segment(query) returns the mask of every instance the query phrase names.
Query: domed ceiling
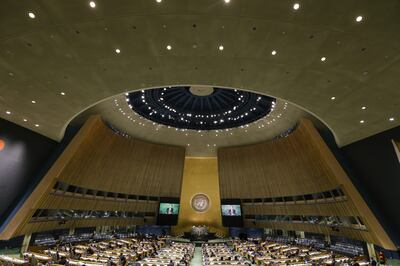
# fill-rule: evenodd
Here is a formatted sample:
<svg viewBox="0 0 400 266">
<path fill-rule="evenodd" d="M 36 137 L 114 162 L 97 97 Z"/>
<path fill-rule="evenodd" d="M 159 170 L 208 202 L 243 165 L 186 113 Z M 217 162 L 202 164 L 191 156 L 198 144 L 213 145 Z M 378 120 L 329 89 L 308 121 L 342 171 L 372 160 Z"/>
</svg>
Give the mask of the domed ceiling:
<svg viewBox="0 0 400 266">
<path fill-rule="evenodd" d="M 142 116 L 150 120 L 161 124 L 183 129 L 207 130 L 233 128 L 253 122 L 267 115 L 275 105 L 275 99 L 250 92 L 226 89 L 207 86 L 174 86 L 176 87 L 160 88 L 126 94 L 130 108 Z"/>
<path fill-rule="evenodd" d="M 69 122 L 81 112 L 101 101 L 129 91 L 187 84 L 204 84 L 213 87 L 248 89 L 262 95 L 269 95 L 293 103 L 316 116 L 333 131 L 338 145 L 342 146 L 399 125 L 400 119 L 400 92 L 398 88 L 400 63 L 400 5 L 398 0 L 372 1 L 323 1 L 313 0 L 303 1 L 229 0 L 183 0 L 107 1 L 103 0 L 83 1 L 48 0 L 38 1 L 2 0 L 0 6 L 0 117 L 57 140 L 61 139 Z"/>
<path fill-rule="evenodd" d="M 218 148 L 223 147 L 250 144 L 287 136 L 295 127 L 301 117 L 310 117 L 307 113 L 286 101 L 242 90 L 208 86 L 171 86 L 124 93 L 108 99 L 97 104 L 84 112 L 71 122 L 79 126 L 91 115 L 100 114 L 105 122 L 115 132 L 126 137 L 132 137 L 152 142 L 186 147 L 186 155 L 199 157 L 216 156 Z"/>
</svg>

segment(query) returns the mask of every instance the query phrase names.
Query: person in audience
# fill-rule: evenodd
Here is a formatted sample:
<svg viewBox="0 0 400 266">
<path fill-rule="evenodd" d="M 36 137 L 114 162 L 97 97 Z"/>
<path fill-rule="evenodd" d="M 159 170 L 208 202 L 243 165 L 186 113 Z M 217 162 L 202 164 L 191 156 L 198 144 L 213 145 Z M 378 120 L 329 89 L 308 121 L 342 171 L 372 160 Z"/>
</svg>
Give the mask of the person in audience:
<svg viewBox="0 0 400 266">
<path fill-rule="evenodd" d="M 38 261 L 35 255 L 32 255 L 30 259 L 29 264 L 31 266 L 38 266 Z"/>
<path fill-rule="evenodd" d="M 60 260 L 60 255 L 58 250 L 57 249 L 55 256 L 55 261 L 58 263 Z"/>
<path fill-rule="evenodd" d="M 187 263 L 184 258 L 182 258 L 179 263 L 180 266 L 186 266 Z"/>
<path fill-rule="evenodd" d="M 61 257 L 60 262 L 59 260 L 59 264 L 64 265 L 69 265 L 69 264 L 66 258 L 65 257 Z"/>
<path fill-rule="evenodd" d="M 174 264 L 172 260 L 170 260 L 170 262 L 166 265 L 169 266 L 174 266 Z"/>
<path fill-rule="evenodd" d="M 106 266 L 113 266 L 113 262 L 111 257 L 109 257 L 106 264 L 108 265 Z"/>
</svg>

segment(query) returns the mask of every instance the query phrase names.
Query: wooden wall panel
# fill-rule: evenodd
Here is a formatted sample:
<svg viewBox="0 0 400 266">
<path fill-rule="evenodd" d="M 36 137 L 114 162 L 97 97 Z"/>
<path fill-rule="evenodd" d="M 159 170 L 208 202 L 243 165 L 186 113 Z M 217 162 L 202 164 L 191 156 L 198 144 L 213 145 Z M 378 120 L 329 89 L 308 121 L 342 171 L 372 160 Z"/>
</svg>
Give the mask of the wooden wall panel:
<svg viewBox="0 0 400 266">
<path fill-rule="evenodd" d="M 221 195 L 222 198 L 259 198 L 294 195 L 301 195 L 328 190 L 338 186 L 338 182 L 333 178 L 324 160 L 320 157 L 317 147 L 310 142 L 308 134 L 302 122 L 297 129 L 288 137 L 247 146 L 237 147 L 222 148 L 218 150 L 219 168 Z"/>
<path fill-rule="evenodd" d="M 318 193 L 340 187 L 346 196 L 346 202 L 339 202 L 326 205 L 317 204 L 305 205 L 276 204 L 272 206 L 259 204 L 252 206 L 244 206 L 244 214 L 268 214 L 342 216 L 357 216 L 362 218 L 368 231 L 358 232 L 361 230 L 346 229 L 349 237 L 353 236 L 359 239 L 364 239 L 388 249 L 395 250 L 395 246 L 331 152 L 313 125 L 309 120 L 303 119 L 296 130 L 288 137 L 247 146 L 224 148 L 219 149 L 218 154 L 221 194 L 221 198 L 265 198 L 291 196 Z M 284 223 L 259 222 L 266 226 L 271 226 L 275 228 L 279 225 L 292 228 L 303 227 L 329 234 L 331 229 L 325 226 Z"/>
<path fill-rule="evenodd" d="M 376 242 L 376 239 L 367 231 L 348 229 L 350 228 L 340 228 L 339 231 L 333 231 L 330 227 L 326 226 L 321 226 L 309 224 L 300 223 L 280 222 L 257 221 L 255 222 L 251 220 L 245 220 L 245 227 L 254 227 L 276 229 L 290 230 L 297 231 L 301 231 L 315 233 L 327 235 L 331 235 L 342 236 L 350 238 L 356 239 L 370 243 Z"/>
<path fill-rule="evenodd" d="M 115 133 L 105 125 L 99 116 L 91 116 L 84 125 L 28 198 L 0 234 L 0 239 L 6 239 L 29 232 L 50 230 L 72 225 L 76 227 L 84 227 L 102 225 L 114 225 L 111 219 L 101 219 L 97 220 L 91 219 L 67 222 L 67 225 L 60 225 L 56 222 L 39 222 L 31 223 L 31 218 L 37 209 L 61 209 L 119 211 L 133 211 L 156 212 L 158 203 L 152 202 L 113 201 L 101 199 L 96 200 L 52 195 L 53 187 L 58 181 L 84 188 L 109 192 L 135 195 L 152 196 L 179 197 L 180 193 L 185 153 L 185 148 L 144 142 L 136 139 L 123 137 Z M 119 225 L 144 223 L 143 219 L 117 219 Z M 155 223 L 155 219 L 146 219 L 146 223 Z"/>
<path fill-rule="evenodd" d="M 350 202 L 346 201 L 334 203 L 314 204 L 286 204 L 264 205 L 259 204 L 253 205 L 242 205 L 243 212 L 247 215 L 256 215 L 260 214 L 265 215 L 299 215 L 326 216 L 331 216 L 333 213 L 337 216 L 354 216 L 355 210 L 353 206 L 349 206 Z"/>
<path fill-rule="evenodd" d="M 34 232 L 41 232 L 53 230 L 73 228 L 86 227 L 109 226 L 119 226 L 138 225 L 142 225 L 146 223 L 154 224 L 156 219 L 146 218 L 145 222 L 143 218 L 127 219 L 115 219 L 109 218 L 107 219 L 89 219 L 69 221 L 64 224 L 60 224 L 59 222 L 55 221 L 35 222 L 29 223 L 25 226 L 21 232 L 21 234 L 28 234 Z"/>
<path fill-rule="evenodd" d="M 67 183 L 81 187 L 99 190 L 129 194 L 174 197 L 179 197 L 181 188 L 185 149 L 181 147 L 155 144 L 133 139 L 129 139 L 116 134 L 102 123 L 100 121 L 93 130 L 90 138 L 86 138 L 84 142 L 71 160 L 66 165 L 64 169 L 60 174 L 58 179 Z"/>
<path fill-rule="evenodd" d="M 63 196 L 47 195 L 39 208 L 46 209 L 61 209 L 84 210 L 111 210 L 136 212 L 156 212 L 158 208 L 158 202 L 134 201 L 121 201 L 90 199 L 74 198 L 71 196 Z"/>
</svg>

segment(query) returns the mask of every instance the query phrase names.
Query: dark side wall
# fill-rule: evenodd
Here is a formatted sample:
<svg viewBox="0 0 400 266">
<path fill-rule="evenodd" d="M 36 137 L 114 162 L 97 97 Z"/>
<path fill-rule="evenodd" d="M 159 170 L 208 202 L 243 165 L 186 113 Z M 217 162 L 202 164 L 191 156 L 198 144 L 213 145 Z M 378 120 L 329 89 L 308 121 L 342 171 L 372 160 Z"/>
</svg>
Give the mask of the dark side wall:
<svg viewBox="0 0 400 266">
<path fill-rule="evenodd" d="M 319 128 L 320 133 L 341 165 L 344 169 L 372 211 L 391 238 L 396 245 L 400 247 L 400 164 L 390 139 L 400 139 L 400 126 L 396 128 L 380 133 L 338 149 L 333 136 L 329 130 L 325 128 Z"/>
<path fill-rule="evenodd" d="M 400 246 L 400 163 L 391 140 L 393 139 L 400 140 L 400 126 L 392 129 L 375 135 L 343 147 L 341 151 L 352 167 L 355 175 L 358 180 L 362 185 L 364 191 L 374 203 L 375 207 L 379 209 L 380 214 L 388 226 L 387 230 L 398 246 Z"/>
<path fill-rule="evenodd" d="M 5 143 L 4 147 L 0 152 L 0 230 L 1 232 L 10 217 L 12 217 L 34 189 L 78 131 L 80 127 L 68 127 L 65 133 L 63 140 L 59 143 L 32 131 L 0 118 L 0 139 Z"/>
<path fill-rule="evenodd" d="M 35 176 L 40 170 L 41 167 L 56 147 L 57 142 L 5 120 L 0 119 L 0 140 L 4 141 L 4 147 L 0 152 L 0 217 L 3 217 L 16 200 L 21 197 L 34 180 Z"/>
</svg>

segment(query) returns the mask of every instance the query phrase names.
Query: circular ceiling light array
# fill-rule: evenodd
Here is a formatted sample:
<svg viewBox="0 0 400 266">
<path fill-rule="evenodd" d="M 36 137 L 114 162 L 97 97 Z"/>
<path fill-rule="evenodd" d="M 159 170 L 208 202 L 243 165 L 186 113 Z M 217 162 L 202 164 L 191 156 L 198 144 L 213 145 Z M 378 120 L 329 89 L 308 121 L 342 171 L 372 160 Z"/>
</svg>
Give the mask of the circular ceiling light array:
<svg viewBox="0 0 400 266">
<path fill-rule="evenodd" d="M 278 108 L 275 103 L 274 106 L 268 114 L 264 117 L 251 123 L 243 125 L 239 127 L 213 130 L 196 130 L 177 128 L 168 125 L 159 124 L 148 119 L 135 112 L 131 112 L 132 106 L 130 102 L 126 100 L 130 93 L 125 93 L 125 97 L 123 99 L 123 103 L 120 103 L 118 98 L 114 100 L 114 106 L 121 114 L 126 119 L 130 122 L 144 128 L 151 128 L 157 134 L 160 132 L 172 131 L 182 135 L 181 136 L 184 142 L 186 138 L 201 138 L 205 136 L 214 140 L 215 142 L 219 138 L 234 138 L 239 135 L 248 134 L 252 131 L 256 132 L 261 129 L 273 126 L 273 125 L 278 123 L 284 117 L 283 114 L 288 106 L 288 102 L 280 103 Z M 118 134 L 128 138 L 132 137 L 128 133 L 121 131 L 109 123 L 110 128 Z M 296 127 L 292 127 L 274 138 L 278 138 L 287 137 Z M 207 146 L 210 150 L 214 149 L 211 145 Z M 197 142 L 192 145 L 194 146 L 198 146 Z M 186 144 L 190 147 L 190 142 Z M 214 147 L 218 146 L 214 143 Z M 147 129 L 146 129 L 147 135 L 148 133 Z"/>
<path fill-rule="evenodd" d="M 244 91 L 219 88 L 213 88 L 211 93 L 204 96 L 199 96 L 192 93 L 191 87 L 177 86 L 176 87 L 145 90 L 138 92 L 129 93 L 126 98 L 129 107 L 141 116 L 156 123 L 176 128 L 176 130 L 182 129 L 205 130 L 220 130 L 244 126 L 268 115 L 275 108 L 275 99 L 270 97 Z"/>
</svg>

